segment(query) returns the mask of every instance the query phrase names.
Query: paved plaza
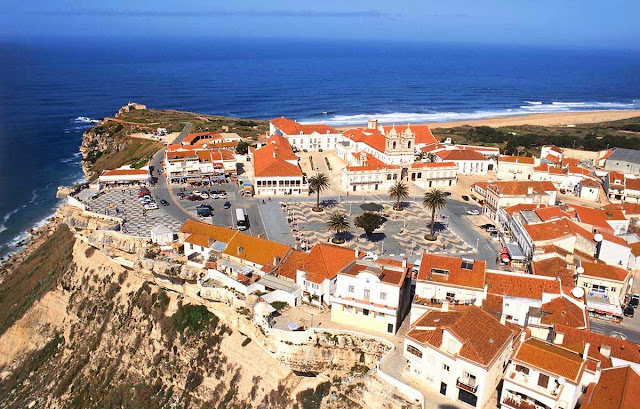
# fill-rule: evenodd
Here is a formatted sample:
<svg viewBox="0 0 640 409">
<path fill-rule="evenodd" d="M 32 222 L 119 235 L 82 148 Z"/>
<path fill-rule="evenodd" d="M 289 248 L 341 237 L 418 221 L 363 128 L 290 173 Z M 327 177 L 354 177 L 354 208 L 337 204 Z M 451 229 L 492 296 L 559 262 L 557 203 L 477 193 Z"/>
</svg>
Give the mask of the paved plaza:
<svg viewBox="0 0 640 409">
<path fill-rule="evenodd" d="M 139 201 L 136 188 L 119 188 L 104 191 L 93 198 L 84 201 L 89 206 L 89 210 L 96 213 L 122 218 L 124 222 L 123 225 L 123 232 L 129 234 L 142 237 L 149 236 L 150 230 L 158 224 L 162 224 L 176 232 L 183 224 L 185 220 L 178 220 L 170 216 L 164 211 L 158 202 L 160 209 L 143 212 L 143 207 Z"/>
<path fill-rule="evenodd" d="M 367 238 L 363 231 L 353 225 L 355 218 L 364 212 L 361 208 L 362 203 L 335 203 L 328 205 L 322 213 L 312 212 L 313 202 L 288 202 L 283 209 L 299 240 L 307 243 L 309 248 L 318 242 L 327 242 L 335 235 L 327 229 L 326 222 L 333 213 L 342 212 L 348 215 L 351 225 L 351 231 L 344 246 L 352 248 L 356 247 L 364 251 L 375 251 L 386 255 L 419 254 L 423 252 L 456 255 L 472 253 L 475 249 L 446 227 L 446 223 L 436 223 L 438 240 L 434 242 L 427 241 L 424 236 L 429 233 L 431 216 L 426 209 L 413 203 L 407 203 L 405 209 L 401 212 L 394 211 L 390 203 L 381 203 L 382 208 L 379 212 L 386 220 L 383 226 L 374 232 L 371 238 Z"/>
</svg>

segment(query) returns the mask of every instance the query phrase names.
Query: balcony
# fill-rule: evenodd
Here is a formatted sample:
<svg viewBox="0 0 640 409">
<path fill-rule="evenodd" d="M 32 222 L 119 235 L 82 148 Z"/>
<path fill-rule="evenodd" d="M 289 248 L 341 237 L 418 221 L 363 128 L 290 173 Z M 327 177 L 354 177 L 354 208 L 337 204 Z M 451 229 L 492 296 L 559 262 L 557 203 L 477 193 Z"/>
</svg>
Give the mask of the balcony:
<svg viewBox="0 0 640 409">
<path fill-rule="evenodd" d="M 456 385 L 458 388 L 475 394 L 477 392 L 478 386 L 475 379 L 470 379 L 461 377 L 457 379 Z"/>
<path fill-rule="evenodd" d="M 502 404 L 514 409 L 550 409 L 549 407 L 525 395 L 506 390 L 505 389 Z"/>
</svg>

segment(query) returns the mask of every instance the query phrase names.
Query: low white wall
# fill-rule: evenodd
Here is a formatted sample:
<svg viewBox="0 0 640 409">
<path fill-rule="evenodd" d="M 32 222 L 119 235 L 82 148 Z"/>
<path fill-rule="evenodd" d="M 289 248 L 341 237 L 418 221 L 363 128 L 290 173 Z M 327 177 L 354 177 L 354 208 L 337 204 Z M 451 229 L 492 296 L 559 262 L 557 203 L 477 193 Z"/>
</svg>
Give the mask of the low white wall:
<svg viewBox="0 0 640 409">
<path fill-rule="evenodd" d="M 207 278 L 215 280 L 220 282 L 224 286 L 231 288 L 246 296 L 249 294 L 248 287 L 242 284 L 234 279 L 219 271 L 214 269 L 209 269 L 207 274 Z"/>
</svg>

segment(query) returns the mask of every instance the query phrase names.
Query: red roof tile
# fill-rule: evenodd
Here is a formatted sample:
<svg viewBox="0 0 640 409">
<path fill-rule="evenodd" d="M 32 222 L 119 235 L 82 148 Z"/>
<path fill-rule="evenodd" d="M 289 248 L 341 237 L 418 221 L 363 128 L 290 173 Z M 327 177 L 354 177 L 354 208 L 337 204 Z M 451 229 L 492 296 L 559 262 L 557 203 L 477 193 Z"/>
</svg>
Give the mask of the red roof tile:
<svg viewBox="0 0 640 409">
<path fill-rule="evenodd" d="M 467 150 L 455 149 L 451 150 L 445 150 L 434 153 L 444 161 L 460 161 L 464 160 L 483 161 L 488 161 L 488 158 L 482 154 L 473 150 Z"/>
<path fill-rule="evenodd" d="M 640 375 L 630 366 L 606 369 L 602 371 L 601 376 L 597 384 L 591 384 L 586 393 L 581 409 L 636 409 L 638 406 L 638 398 L 640 395 Z"/>
<path fill-rule="evenodd" d="M 315 132 L 322 134 L 336 134 L 339 132 L 328 125 L 322 124 L 300 124 L 297 122 L 284 117 L 280 117 L 271 120 L 270 122 L 277 128 L 285 134 L 288 135 L 311 134 Z"/>
<path fill-rule="evenodd" d="M 507 162 L 532 165 L 534 164 L 534 158 L 532 157 L 520 156 L 508 156 L 504 155 L 499 157 L 499 162 Z"/>
<path fill-rule="evenodd" d="M 337 274 L 351 263 L 356 260 L 355 251 L 351 249 L 323 243 L 317 243 L 305 257 L 299 269 L 307 273 L 306 280 L 316 283 L 321 283 L 326 279 L 333 279 Z M 364 256 L 361 253 L 360 257 Z"/>
<path fill-rule="evenodd" d="M 509 274 L 493 272 L 487 272 L 486 277 L 486 282 L 488 286 L 488 293 L 505 296 L 534 299 L 542 299 L 543 293 L 550 294 L 561 294 L 561 285 L 559 281 L 545 277 L 521 274 Z"/>
<path fill-rule="evenodd" d="M 557 376 L 561 376 L 575 384 L 583 370 L 583 360 L 580 354 L 565 348 L 539 340 L 535 338 L 529 338 L 519 346 L 513 357 L 515 361 L 530 365 L 545 372 L 553 374 Z"/>
<path fill-rule="evenodd" d="M 486 264 L 484 260 L 468 260 L 456 257 L 424 253 L 422 257 L 417 279 L 423 281 L 429 281 L 457 286 L 468 287 L 479 289 L 484 288 L 485 272 Z M 446 272 L 446 274 L 439 273 L 439 271 Z M 464 262 L 465 268 L 462 267 Z"/>
<path fill-rule="evenodd" d="M 584 271 L 582 275 L 591 277 L 602 278 L 617 281 L 624 282 L 630 274 L 629 272 L 622 268 L 605 264 L 586 261 L 583 260 L 581 263 L 581 267 L 583 267 Z"/>
</svg>

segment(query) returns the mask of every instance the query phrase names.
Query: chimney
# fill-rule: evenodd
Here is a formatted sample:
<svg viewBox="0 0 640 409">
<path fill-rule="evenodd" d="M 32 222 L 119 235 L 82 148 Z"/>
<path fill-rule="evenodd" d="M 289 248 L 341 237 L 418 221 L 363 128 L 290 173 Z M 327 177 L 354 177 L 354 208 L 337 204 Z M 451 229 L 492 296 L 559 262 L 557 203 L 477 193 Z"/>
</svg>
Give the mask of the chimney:
<svg viewBox="0 0 640 409">
<path fill-rule="evenodd" d="M 589 351 L 590 345 L 589 343 L 585 343 L 584 348 L 584 350 L 582 358 L 586 361 L 588 357 L 588 353 Z"/>
<path fill-rule="evenodd" d="M 444 301 L 442 305 L 441 310 L 443 312 L 448 312 L 449 310 L 449 305 L 448 301 Z"/>
<path fill-rule="evenodd" d="M 276 158 L 277 156 L 275 150 L 273 152 L 273 158 Z"/>
<path fill-rule="evenodd" d="M 527 195 L 532 195 L 533 193 L 533 188 L 534 187 L 530 186 L 528 187 L 527 188 Z"/>
<path fill-rule="evenodd" d="M 553 343 L 556 344 L 562 344 L 564 340 L 564 333 L 560 332 L 556 332 L 556 334 Z"/>
<path fill-rule="evenodd" d="M 274 266 L 278 266 L 280 263 L 280 257 L 278 256 L 274 256 L 273 263 Z"/>
<path fill-rule="evenodd" d="M 355 258 L 359 258 L 360 254 L 359 250 L 356 246 L 355 251 Z"/>
<path fill-rule="evenodd" d="M 521 342 L 525 342 L 526 338 L 526 332 L 523 330 L 522 329 L 520 336 L 520 340 Z"/>
<path fill-rule="evenodd" d="M 505 314 L 501 314 L 500 323 L 501 325 L 505 326 L 506 324 L 506 316 Z"/>
<path fill-rule="evenodd" d="M 402 267 L 405 268 L 407 267 L 407 259 L 405 256 L 402 260 Z"/>
<path fill-rule="evenodd" d="M 601 354 L 607 358 L 610 358 L 611 352 L 611 347 L 607 345 L 601 345 L 599 351 Z"/>
<path fill-rule="evenodd" d="M 240 255 L 243 253 L 244 249 L 242 246 L 238 246 L 237 249 L 237 254 Z"/>
<path fill-rule="evenodd" d="M 369 119 L 368 122 L 368 128 L 371 129 L 377 129 L 378 127 L 378 123 L 377 119 Z"/>
</svg>

